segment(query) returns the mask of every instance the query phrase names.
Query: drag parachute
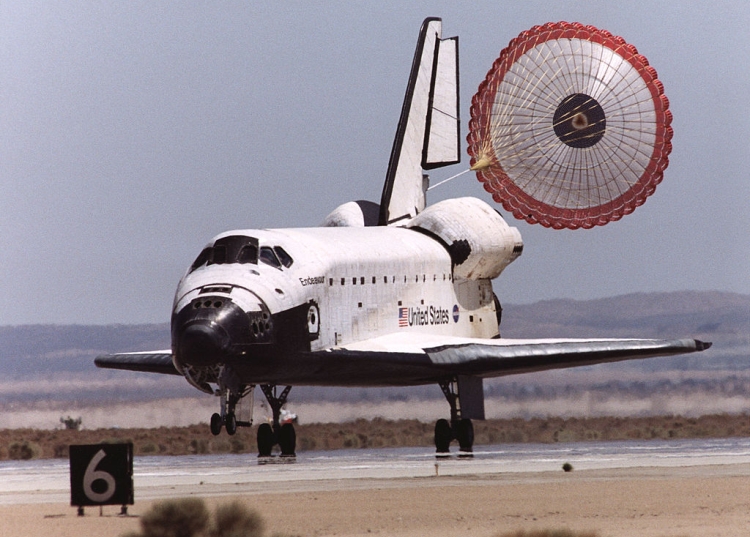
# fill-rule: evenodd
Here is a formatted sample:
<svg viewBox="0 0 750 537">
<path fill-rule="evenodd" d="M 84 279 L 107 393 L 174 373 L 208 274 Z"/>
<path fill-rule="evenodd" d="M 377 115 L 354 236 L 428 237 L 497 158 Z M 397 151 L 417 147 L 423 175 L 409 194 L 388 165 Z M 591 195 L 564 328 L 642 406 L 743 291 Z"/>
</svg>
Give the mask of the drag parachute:
<svg viewBox="0 0 750 537">
<path fill-rule="evenodd" d="M 669 104 L 655 70 L 635 47 L 606 31 L 576 23 L 559 22 L 534 27 L 522 33 L 503 50 L 472 99 L 469 133 L 467 139 L 472 168 L 493 198 L 517 218 L 557 229 L 589 228 L 616 220 L 630 213 L 654 192 L 668 164 L 672 134 Z"/>
</svg>

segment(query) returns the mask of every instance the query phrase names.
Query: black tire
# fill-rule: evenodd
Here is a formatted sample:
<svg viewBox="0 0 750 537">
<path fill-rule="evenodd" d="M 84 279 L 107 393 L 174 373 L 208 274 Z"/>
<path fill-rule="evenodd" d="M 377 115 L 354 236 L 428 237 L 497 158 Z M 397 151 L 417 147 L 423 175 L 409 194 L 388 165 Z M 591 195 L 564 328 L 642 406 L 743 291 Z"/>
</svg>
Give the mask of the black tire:
<svg viewBox="0 0 750 537">
<path fill-rule="evenodd" d="M 473 451 L 474 433 L 473 425 L 470 419 L 461 419 L 456 425 L 455 435 L 459 443 L 460 451 L 469 453 Z"/>
<path fill-rule="evenodd" d="M 228 413 L 226 416 L 226 421 L 225 426 L 226 430 L 229 435 L 234 435 L 237 430 L 237 424 L 236 417 L 234 413 Z"/>
<path fill-rule="evenodd" d="M 282 456 L 292 457 L 296 455 L 295 451 L 296 447 L 296 433 L 294 427 L 290 422 L 286 424 L 282 425 L 279 434 L 279 444 Z"/>
<path fill-rule="evenodd" d="M 453 436 L 449 422 L 445 419 L 441 419 L 436 422 L 434 438 L 436 450 L 437 453 L 449 453 L 449 447 Z"/>
<path fill-rule="evenodd" d="M 223 421 L 221 417 L 218 413 L 214 413 L 211 417 L 210 422 L 210 428 L 211 432 L 214 436 L 218 436 L 220 433 L 223 425 Z"/>
<path fill-rule="evenodd" d="M 272 450 L 274 443 L 274 433 L 269 423 L 263 423 L 258 427 L 257 436 L 258 457 L 266 457 L 271 455 Z"/>
</svg>

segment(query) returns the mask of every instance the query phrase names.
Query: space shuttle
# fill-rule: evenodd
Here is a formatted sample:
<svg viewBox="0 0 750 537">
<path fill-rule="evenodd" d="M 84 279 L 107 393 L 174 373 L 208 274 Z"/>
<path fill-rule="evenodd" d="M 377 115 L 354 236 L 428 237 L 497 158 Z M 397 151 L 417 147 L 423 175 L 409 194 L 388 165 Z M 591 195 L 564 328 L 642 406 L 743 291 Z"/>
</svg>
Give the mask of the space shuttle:
<svg viewBox="0 0 750 537">
<path fill-rule="evenodd" d="M 483 379 L 531 372 L 704 351 L 711 344 L 694 339 L 507 339 L 500 334 L 501 306 L 491 283 L 524 251 L 521 235 L 487 202 L 470 196 L 427 205 L 428 170 L 460 163 L 460 143 L 458 37 L 442 38 L 442 20 L 428 17 L 421 27 L 380 202 L 356 201 L 343 204 L 326 216 L 318 228 L 244 229 L 226 231 L 208 241 L 177 285 L 171 316 L 171 349 L 150 352 L 122 353 L 98 356 L 97 367 L 183 376 L 196 389 L 219 398 L 219 410 L 209 418 L 211 434 L 231 434 L 253 422 L 237 420 L 237 404 L 259 387 L 273 412 L 273 420 L 257 428 L 258 456 L 270 456 L 278 446 L 281 456 L 293 457 L 297 448 L 294 426 L 280 418 L 293 386 L 400 387 L 407 393 L 410 386 L 439 384 L 450 411 L 434 425 L 436 453 L 446 454 L 455 440 L 461 453 L 472 453 L 474 438 L 472 421 L 485 419 Z M 586 122 L 585 111 L 570 115 L 572 128 Z M 478 157 L 472 159 L 480 169 L 484 165 Z M 587 122 L 583 134 L 592 133 Z"/>
</svg>

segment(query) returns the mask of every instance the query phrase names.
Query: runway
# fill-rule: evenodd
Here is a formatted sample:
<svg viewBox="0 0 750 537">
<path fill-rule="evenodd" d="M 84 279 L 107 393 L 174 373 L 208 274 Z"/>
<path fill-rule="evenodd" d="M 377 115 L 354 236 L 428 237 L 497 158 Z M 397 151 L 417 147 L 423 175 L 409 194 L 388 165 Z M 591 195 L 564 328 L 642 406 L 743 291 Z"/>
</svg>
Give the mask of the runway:
<svg viewBox="0 0 750 537">
<path fill-rule="evenodd" d="M 750 438 L 710 440 L 603 442 L 563 444 L 520 444 L 476 447 L 473 458 L 436 458 L 431 448 L 407 448 L 364 450 L 342 450 L 323 452 L 302 452 L 293 460 L 276 458 L 261 460 L 251 455 L 216 455 L 165 457 L 156 456 L 136 457 L 134 461 L 134 484 L 136 501 L 188 495 L 212 496 L 230 494 L 255 494 L 315 490 L 362 489 L 372 487 L 395 487 L 419 478 L 442 477 L 534 481 L 556 475 L 563 476 L 562 465 L 567 462 L 574 466 L 574 472 L 636 468 L 666 471 L 672 469 L 669 473 L 708 472 L 714 475 L 731 470 L 732 475 L 750 475 Z M 69 462 L 65 459 L 26 461 L 3 461 L 0 465 L 0 505 L 69 502 Z"/>
</svg>

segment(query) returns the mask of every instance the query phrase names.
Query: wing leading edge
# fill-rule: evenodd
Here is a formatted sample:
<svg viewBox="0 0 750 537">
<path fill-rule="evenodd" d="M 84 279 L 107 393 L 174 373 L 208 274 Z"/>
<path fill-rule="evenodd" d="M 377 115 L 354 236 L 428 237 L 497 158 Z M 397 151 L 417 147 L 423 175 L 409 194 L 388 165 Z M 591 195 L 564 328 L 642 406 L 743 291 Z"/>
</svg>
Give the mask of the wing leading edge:
<svg viewBox="0 0 750 537">
<path fill-rule="evenodd" d="M 95 358 L 95 365 L 101 368 L 125 370 L 142 372 L 181 375 L 175 368 L 172 361 L 172 355 L 171 350 L 126 353 L 102 355 Z"/>
<path fill-rule="evenodd" d="M 398 357 L 410 358 L 425 364 L 427 357 L 431 369 L 437 374 L 448 375 L 468 375 L 486 378 L 539 371 L 629 360 L 669 356 L 702 351 L 710 347 L 711 343 L 693 339 L 660 340 L 656 339 L 549 339 L 527 340 L 499 339 L 493 340 L 430 336 L 404 337 L 395 334 L 324 352 L 342 355 L 350 354 L 363 358 L 389 360 Z"/>
</svg>

